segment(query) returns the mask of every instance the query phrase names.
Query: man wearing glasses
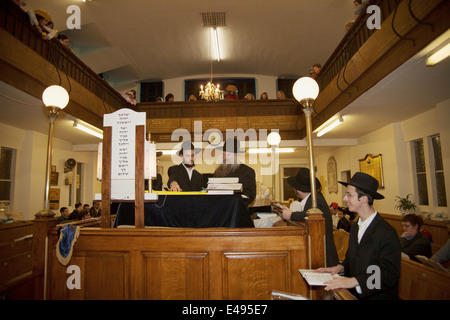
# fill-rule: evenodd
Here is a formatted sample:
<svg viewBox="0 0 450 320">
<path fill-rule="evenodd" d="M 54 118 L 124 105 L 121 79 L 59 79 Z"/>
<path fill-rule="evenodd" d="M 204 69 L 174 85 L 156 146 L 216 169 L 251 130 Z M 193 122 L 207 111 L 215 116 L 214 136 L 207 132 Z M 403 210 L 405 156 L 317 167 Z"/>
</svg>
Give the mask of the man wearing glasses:
<svg viewBox="0 0 450 320">
<path fill-rule="evenodd" d="M 373 207 L 373 199 L 381 199 L 385 197 L 378 193 L 378 181 L 368 174 L 357 172 L 348 183 L 339 181 L 339 183 L 347 187 L 343 200 L 347 205 L 349 210 L 359 214 L 359 220 L 351 226 L 349 240 L 349 246 L 344 261 L 336 266 L 328 268 L 318 268 L 318 272 L 329 272 L 333 275 L 342 273 L 345 275 L 326 282 L 325 290 L 344 288 L 348 289 L 359 299 L 398 299 L 398 281 L 400 276 L 401 254 L 401 247 L 397 233 L 394 228 L 381 217 Z"/>
</svg>

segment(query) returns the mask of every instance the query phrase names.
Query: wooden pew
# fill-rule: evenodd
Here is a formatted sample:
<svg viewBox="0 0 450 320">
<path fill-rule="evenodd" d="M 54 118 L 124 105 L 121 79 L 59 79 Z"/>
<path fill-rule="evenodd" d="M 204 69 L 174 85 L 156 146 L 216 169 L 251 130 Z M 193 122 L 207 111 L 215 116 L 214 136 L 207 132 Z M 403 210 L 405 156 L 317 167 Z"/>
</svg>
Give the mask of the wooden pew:
<svg viewBox="0 0 450 320">
<path fill-rule="evenodd" d="M 417 262 L 402 258 L 401 265 L 401 274 L 399 284 L 399 298 L 403 300 L 450 300 L 450 273 L 446 273 L 432 268 Z"/>
</svg>

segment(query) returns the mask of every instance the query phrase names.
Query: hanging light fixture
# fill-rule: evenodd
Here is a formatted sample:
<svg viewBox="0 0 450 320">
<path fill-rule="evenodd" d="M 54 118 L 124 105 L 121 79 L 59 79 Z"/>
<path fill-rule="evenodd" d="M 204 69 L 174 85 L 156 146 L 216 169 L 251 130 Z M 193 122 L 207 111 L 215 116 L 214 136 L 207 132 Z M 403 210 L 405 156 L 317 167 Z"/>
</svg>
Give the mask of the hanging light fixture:
<svg viewBox="0 0 450 320">
<path fill-rule="evenodd" d="M 199 93 L 200 98 L 207 101 L 215 101 L 223 99 L 223 91 L 220 90 L 220 84 L 214 85 L 213 82 L 212 50 L 213 38 L 215 46 L 214 46 L 217 57 L 217 61 L 221 61 L 220 55 L 218 35 L 217 28 L 217 21 L 209 18 L 213 17 L 211 10 L 211 4 L 210 6 L 210 12 L 204 16 L 209 17 L 205 20 L 209 21 L 206 25 L 204 21 L 204 26 L 208 26 L 210 31 L 210 40 L 209 44 L 210 56 L 210 80 L 205 86 L 201 85 Z"/>
</svg>

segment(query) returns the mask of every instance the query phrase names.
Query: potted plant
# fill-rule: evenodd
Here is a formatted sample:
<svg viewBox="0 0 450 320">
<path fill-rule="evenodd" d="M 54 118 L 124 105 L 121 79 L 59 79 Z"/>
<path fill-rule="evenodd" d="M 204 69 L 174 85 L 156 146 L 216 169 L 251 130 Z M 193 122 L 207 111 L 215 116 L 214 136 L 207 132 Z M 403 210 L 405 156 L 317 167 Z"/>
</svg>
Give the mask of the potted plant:
<svg viewBox="0 0 450 320">
<path fill-rule="evenodd" d="M 414 213 L 416 206 L 413 201 L 408 197 L 413 195 L 412 194 L 408 194 L 407 196 L 403 198 L 399 196 L 396 196 L 395 199 L 397 203 L 395 207 L 395 209 L 399 209 L 403 216 L 404 213 Z"/>
</svg>

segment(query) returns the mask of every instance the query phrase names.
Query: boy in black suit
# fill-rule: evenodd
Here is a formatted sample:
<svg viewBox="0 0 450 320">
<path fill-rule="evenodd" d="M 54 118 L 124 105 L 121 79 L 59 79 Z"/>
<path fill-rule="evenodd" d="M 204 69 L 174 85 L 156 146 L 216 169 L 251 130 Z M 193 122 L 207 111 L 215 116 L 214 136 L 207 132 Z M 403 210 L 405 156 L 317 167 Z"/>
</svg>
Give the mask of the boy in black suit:
<svg viewBox="0 0 450 320">
<path fill-rule="evenodd" d="M 195 154 L 199 152 L 199 149 L 194 149 L 193 145 L 190 141 L 186 141 L 182 143 L 182 147 L 178 154 L 182 159 L 182 163 L 177 166 L 173 166 L 168 169 L 169 179 L 167 184 L 171 192 L 172 191 L 201 191 L 206 185 L 204 177 L 198 171 L 194 169 L 194 160 Z"/>
<path fill-rule="evenodd" d="M 347 288 L 359 299 L 398 299 L 398 283 L 400 275 L 401 257 L 401 248 L 399 238 L 394 228 L 381 217 L 373 207 L 373 199 L 381 199 L 385 197 L 378 193 L 378 181 L 368 174 L 357 172 L 348 183 L 344 182 L 338 182 L 347 187 L 344 199 L 350 211 L 359 213 L 359 220 L 351 226 L 348 249 L 344 261 L 336 266 L 328 268 L 319 268 L 317 272 L 329 272 L 333 274 L 344 273 L 344 276 L 326 282 L 325 290 Z"/>
</svg>

